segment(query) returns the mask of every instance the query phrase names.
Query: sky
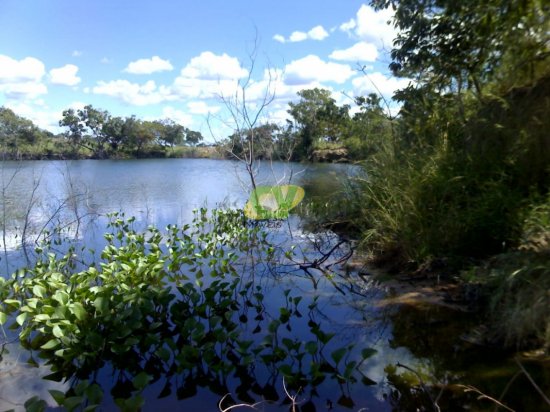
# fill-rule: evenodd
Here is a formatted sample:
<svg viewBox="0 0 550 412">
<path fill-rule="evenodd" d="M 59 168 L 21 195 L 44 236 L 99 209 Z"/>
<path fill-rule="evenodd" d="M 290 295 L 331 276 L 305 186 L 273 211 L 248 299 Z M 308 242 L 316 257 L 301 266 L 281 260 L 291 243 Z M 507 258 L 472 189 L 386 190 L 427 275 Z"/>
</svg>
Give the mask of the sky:
<svg viewBox="0 0 550 412">
<path fill-rule="evenodd" d="M 395 90 L 408 84 L 407 80 L 392 77 L 388 67 L 395 30 L 387 22 L 392 18 L 391 11 L 376 12 L 365 2 L 350 0 L 203 0 L 197 1 L 153 0 L 0 0 L 0 106 L 8 107 L 18 114 L 55 133 L 63 131 L 58 125 L 63 110 L 70 108 L 78 109 L 88 104 L 107 111 L 114 116 L 136 116 L 145 120 L 169 118 L 193 130 L 201 131 L 207 140 L 224 139 L 234 125 L 222 97 L 230 101 L 239 87 L 246 83 L 246 107 L 254 115 L 267 94 L 274 93 L 274 99 L 261 113 L 260 122 L 282 122 L 287 118 L 288 102 L 298 100 L 297 91 L 317 87 L 329 89 L 338 104 L 353 104 L 353 97 L 378 91 L 390 98 Z"/>
</svg>

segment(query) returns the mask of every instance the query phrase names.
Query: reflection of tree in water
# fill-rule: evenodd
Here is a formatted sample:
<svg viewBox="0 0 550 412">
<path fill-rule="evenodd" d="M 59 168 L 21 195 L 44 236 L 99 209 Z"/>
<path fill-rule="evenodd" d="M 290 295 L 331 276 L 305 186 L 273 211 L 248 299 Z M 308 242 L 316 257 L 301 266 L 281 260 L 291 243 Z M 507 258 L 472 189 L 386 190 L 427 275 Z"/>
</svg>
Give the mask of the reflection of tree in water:
<svg viewBox="0 0 550 412">
<path fill-rule="evenodd" d="M 443 411 L 491 410 L 496 404 L 483 396 L 489 396 L 516 410 L 546 410 L 534 388 L 525 376 L 515 376 L 519 370 L 512 358 L 514 353 L 507 353 L 496 347 L 476 345 L 463 340 L 479 322 L 475 314 L 459 313 L 449 308 L 431 305 L 404 305 L 389 312 L 393 329 L 390 344 L 392 348 L 408 348 L 416 358 L 415 366 L 396 363 L 386 366 L 387 379 L 392 389 L 388 393 L 388 399 L 395 411 L 414 410 L 434 410 L 435 404 Z M 529 363 L 528 368 L 542 386 L 547 388 L 550 382 L 545 374 L 545 366 L 540 363 Z M 481 392 L 470 390 L 465 386 L 470 386 Z"/>
<path fill-rule="evenodd" d="M 333 339 L 335 334 L 322 323 L 317 298 L 305 299 L 299 290 L 286 289 L 279 291 L 276 303 L 266 300 L 277 296 L 269 290 L 278 283 L 269 283 L 265 275 L 275 251 L 259 226 L 244 227 L 241 212 L 214 212 L 211 218 L 201 209 L 190 226 L 169 227 L 165 236 L 153 228 L 140 232 L 133 230 L 132 223 L 114 215 L 100 261 L 80 271 L 75 270 L 74 251 L 61 258 L 46 254 L 18 280 L 7 282 L 2 289 L 3 311 L 20 331 L 21 344 L 33 355 L 46 359 L 52 370 L 51 379 L 72 381 L 72 388 L 66 393 L 55 393 L 56 400 L 67 408 L 78 401 L 91 405 L 102 402 L 103 390 L 108 390 L 119 407 L 138 408 L 145 400 L 141 393 L 150 385 L 160 388 L 156 396 L 183 399 L 196 395 L 200 388 L 206 388 L 221 397 L 229 393 L 243 403 L 261 400 L 279 401 L 285 398 L 282 388 L 283 378 L 289 391 L 299 391 L 305 402 L 320 397 L 317 388 L 328 382 L 340 391 L 335 402 L 349 403 L 347 384 L 355 381 L 360 358 L 350 356 L 353 346 Z M 113 372 L 110 380 L 100 379 L 106 369 Z M 251 264 L 251 257 L 257 258 L 256 264 Z"/>
</svg>

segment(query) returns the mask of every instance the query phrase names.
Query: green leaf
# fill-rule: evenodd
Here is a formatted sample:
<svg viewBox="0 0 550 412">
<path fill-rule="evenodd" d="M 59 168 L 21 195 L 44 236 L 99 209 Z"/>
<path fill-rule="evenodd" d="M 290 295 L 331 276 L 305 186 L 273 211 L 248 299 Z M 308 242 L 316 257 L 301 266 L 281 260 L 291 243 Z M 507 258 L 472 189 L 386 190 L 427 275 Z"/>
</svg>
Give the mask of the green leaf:
<svg viewBox="0 0 550 412">
<path fill-rule="evenodd" d="M 309 341 L 305 344 L 305 348 L 307 352 L 311 355 L 313 355 L 318 352 L 318 347 L 317 342 L 313 341 Z"/>
<path fill-rule="evenodd" d="M 47 293 L 47 289 L 40 285 L 35 285 L 32 290 L 34 295 L 39 297 L 44 298 Z"/>
<path fill-rule="evenodd" d="M 104 314 L 102 313 L 108 312 L 107 311 L 109 307 L 109 302 L 108 298 L 101 296 L 100 296 L 95 299 L 93 304 L 99 314 Z"/>
<path fill-rule="evenodd" d="M 144 372 L 140 372 L 137 376 L 136 375 L 132 381 L 132 382 L 135 388 L 139 390 L 143 390 L 152 379 L 152 377 L 146 373 Z"/>
<path fill-rule="evenodd" d="M 337 365 L 348 351 L 349 350 L 345 347 L 343 347 L 332 352 L 331 355 L 332 358 Z"/>
<path fill-rule="evenodd" d="M 67 410 L 71 411 L 82 405 L 84 401 L 84 398 L 80 396 L 72 396 L 74 397 L 69 397 L 65 399 L 65 401 L 63 405 Z"/>
<path fill-rule="evenodd" d="M 50 350 L 55 348 L 60 345 L 58 344 L 60 343 L 58 339 L 51 339 L 39 348 L 46 350 Z"/>
<path fill-rule="evenodd" d="M 16 320 L 17 324 L 22 325 L 26 319 L 28 315 L 28 313 L 26 312 L 24 312 L 20 314 L 16 317 Z"/>
<path fill-rule="evenodd" d="M 5 304 L 19 308 L 21 306 L 21 302 L 15 299 L 5 299 L 4 302 Z"/>
<path fill-rule="evenodd" d="M 77 302 L 76 302 L 69 306 L 71 312 L 73 313 L 78 320 L 84 320 L 87 314 L 87 313 L 84 307 L 81 303 Z"/>
<path fill-rule="evenodd" d="M 64 336 L 64 333 L 62 329 L 57 325 L 56 325 L 52 328 L 52 332 L 53 334 L 56 338 L 60 338 Z"/>
<path fill-rule="evenodd" d="M 65 400 L 65 393 L 58 390 L 49 390 L 49 392 L 50 394 L 59 406 L 63 406 L 63 404 Z"/>
<path fill-rule="evenodd" d="M 372 348 L 364 348 L 361 352 L 363 359 L 366 359 L 372 356 L 377 353 L 377 350 Z"/>
<path fill-rule="evenodd" d="M 89 401 L 94 404 L 98 404 L 102 402 L 103 396 L 103 391 L 99 385 L 95 383 L 86 388 L 85 393 Z"/>
<path fill-rule="evenodd" d="M 0 325 L 4 325 L 5 324 L 7 320 L 7 316 L 6 313 L 2 312 L 0 312 Z"/>
</svg>

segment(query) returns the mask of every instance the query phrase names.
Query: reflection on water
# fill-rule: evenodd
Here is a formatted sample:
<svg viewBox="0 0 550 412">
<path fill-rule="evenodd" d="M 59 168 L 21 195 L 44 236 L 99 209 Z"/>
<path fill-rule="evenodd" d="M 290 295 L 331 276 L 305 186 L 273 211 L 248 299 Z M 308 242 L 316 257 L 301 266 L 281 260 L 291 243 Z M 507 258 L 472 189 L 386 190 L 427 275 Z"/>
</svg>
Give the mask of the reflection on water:
<svg viewBox="0 0 550 412">
<path fill-rule="evenodd" d="M 7 344 L 2 351 L 0 366 L 0 410 L 5 411 L 9 410 L 24 411 L 24 403 L 29 399 L 36 396 L 46 401 L 48 406 L 55 407 L 57 405 L 48 391 L 52 390 L 67 391 L 71 385 L 68 382 L 64 383 L 41 379 L 52 371 L 48 368 L 43 366 L 39 368 L 35 366 L 31 365 L 27 362 L 28 354 L 23 352 L 17 344 Z"/>
<path fill-rule="evenodd" d="M 304 222 L 311 200 L 332 205 L 330 195 L 338 194 L 351 167 L 344 165 L 275 164 L 263 164 L 258 177 L 258 184 L 292 183 L 302 186 L 306 192 L 304 206 L 285 223 L 271 228 L 271 236 L 279 248 L 296 245 L 297 254 L 292 261 L 281 260 L 276 271 L 255 279 L 263 296 L 262 313 L 242 302 L 235 313 L 239 334 L 235 342 L 265 337 L 271 321 L 281 316 L 280 308 L 287 305 L 286 290 L 293 297 L 301 297 L 299 317 L 293 312 L 289 330 L 280 325 L 284 337 L 300 343 L 298 354 L 311 339 L 313 322 L 320 325 L 325 333 L 334 334 L 324 356 L 330 360 L 332 352 L 343 346 L 352 348 L 343 362 L 357 362 L 356 382 L 339 380 L 328 366 L 323 372 L 329 377 L 314 388 L 309 387 L 298 394 L 301 410 L 361 410 L 386 411 L 431 410 L 430 398 L 418 382 L 420 376 L 434 399 L 441 393 L 440 403 L 448 410 L 489 410 L 494 404 L 478 402 L 476 396 L 464 397 L 463 390 L 441 392 L 442 384 L 470 383 L 491 396 L 499 396 L 517 369 L 507 355 L 466 345 L 458 337 L 470 327 L 470 319 L 460 314 L 408 307 L 379 308 L 373 303 L 385 293 L 375 282 L 352 271 L 348 273 L 338 260 L 347 253 L 344 247 L 321 265 L 313 266 L 311 262 L 322 258 L 338 240 L 332 233 L 309 233 Z M 183 159 L 121 161 L 5 162 L 0 167 L 3 188 L 0 214 L 2 230 L 2 274 L 7 275 L 24 261 L 21 245 L 26 242 L 31 253 L 37 239 L 56 226 L 64 228 L 62 233 L 51 235 L 52 247 L 58 238 L 73 238 L 98 251 L 104 247 L 105 214 L 122 210 L 128 216 L 136 216 L 140 229 L 150 224 L 163 228 L 169 224 L 190 223 L 195 207 L 223 205 L 243 207 L 249 194 L 247 177 L 239 163 L 227 161 Z M 259 410 L 288 410 L 288 397 L 284 394 L 282 362 L 255 367 L 252 376 L 225 374 L 225 385 L 217 387 L 202 376 L 197 385 L 184 385 L 182 374 L 173 373 L 170 378 L 160 379 L 145 390 L 146 409 L 216 410 L 217 402 L 229 391 L 236 401 L 249 402 L 265 399 L 278 400 L 260 405 Z M 0 404 L 0 409 L 10 408 L 34 394 L 48 400 L 46 381 L 39 379 L 43 369 L 27 368 L 13 349 L 3 356 L 0 372 L 0 398 L 9 403 Z M 517 378 L 504 399 L 519 410 L 545 410 L 525 378 Z M 546 391 L 550 388 L 548 366 L 526 365 Z M 121 379 L 108 364 L 97 372 L 96 380 L 112 386 Z M 113 410 L 117 407 L 112 395 L 103 401 L 103 410 Z M 365 348 L 376 349 L 375 353 L 363 359 L 361 352 Z M 168 393 L 167 381 L 172 382 L 171 395 L 157 399 L 159 395 Z M 290 356 L 284 360 L 299 363 L 298 358 Z M 289 353 L 294 350 L 290 341 L 286 341 Z M 265 320 L 253 320 L 260 312 Z M 523 393 L 530 394 L 527 401 L 521 399 Z M 299 388 L 290 386 L 291 393 L 295 394 Z M 253 333 L 261 322 L 261 332 Z M 237 354 L 236 369 L 242 354 Z"/>
</svg>

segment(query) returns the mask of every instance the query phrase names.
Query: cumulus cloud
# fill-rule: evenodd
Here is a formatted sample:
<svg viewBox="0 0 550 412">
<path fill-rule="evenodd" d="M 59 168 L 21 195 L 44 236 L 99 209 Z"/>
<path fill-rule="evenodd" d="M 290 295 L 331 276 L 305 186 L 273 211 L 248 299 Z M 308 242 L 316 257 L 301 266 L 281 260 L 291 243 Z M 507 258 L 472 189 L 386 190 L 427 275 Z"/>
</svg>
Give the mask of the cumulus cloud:
<svg viewBox="0 0 550 412">
<path fill-rule="evenodd" d="M 295 31 L 290 35 L 289 40 L 291 42 L 300 42 L 308 39 L 308 37 L 307 33 L 299 31 Z"/>
<path fill-rule="evenodd" d="M 202 101 L 193 101 L 187 103 L 188 111 L 193 114 L 197 114 L 204 115 L 212 113 L 212 114 L 216 113 L 220 110 L 220 106 L 209 106 L 206 102 Z"/>
<path fill-rule="evenodd" d="M 321 41 L 322 40 L 329 36 L 328 32 L 320 25 L 318 25 L 310 30 L 307 34 L 309 39 Z"/>
<path fill-rule="evenodd" d="M 325 39 L 329 34 L 322 25 L 317 25 L 307 32 L 298 31 L 294 31 L 287 39 L 281 34 L 277 34 L 272 38 L 275 40 L 282 43 L 289 42 L 299 42 L 307 40 L 315 40 L 320 41 Z"/>
<path fill-rule="evenodd" d="M 125 72 L 133 74 L 149 74 L 157 72 L 165 71 L 169 71 L 173 70 L 173 65 L 167 60 L 163 60 L 158 56 L 154 56 L 149 59 L 139 59 L 128 64 L 124 71 Z"/>
<path fill-rule="evenodd" d="M 62 67 L 51 69 L 49 73 L 51 83 L 61 85 L 74 86 L 81 82 L 81 78 L 76 76 L 79 69 L 76 65 L 68 64 Z"/>
<path fill-rule="evenodd" d="M 354 95 L 365 95 L 369 93 L 381 93 L 388 99 L 392 97 L 396 90 L 406 87 L 411 81 L 408 79 L 398 78 L 391 76 L 387 76 L 380 72 L 373 72 L 364 76 L 358 77 L 352 80 L 352 84 L 354 88 Z"/>
<path fill-rule="evenodd" d="M 189 128 L 193 121 L 193 116 L 188 113 L 176 109 L 170 106 L 165 106 L 162 111 L 162 117 L 170 119 L 174 121 L 179 124 L 183 125 Z"/>
<path fill-rule="evenodd" d="M 59 121 L 61 118 L 61 112 L 49 110 L 48 108 L 43 106 L 39 100 L 33 104 L 29 103 L 12 101 L 6 103 L 6 106 L 10 108 L 16 114 L 30 120 L 39 127 L 43 129 L 48 130 L 53 133 L 58 133 L 63 130 L 59 127 Z"/>
<path fill-rule="evenodd" d="M 351 33 L 353 29 L 355 29 L 356 26 L 356 22 L 354 18 L 353 18 L 349 20 L 349 21 L 342 24 L 341 24 L 339 28 L 343 31 L 349 34 Z"/>
<path fill-rule="evenodd" d="M 242 67 L 237 58 L 229 56 L 225 53 L 221 55 L 217 55 L 209 51 L 201 53 L 199 56 L 192 58 L 190 62 L 181 70 L 181 77 L 194 79 L 211 80 L 230 80 L 242 78 L 248 75 L 248 71 Z"/>
<path fill-rule="evenodd" d="M 364 61 L 373 62 L 377 59 L 378 55 L 378 51 L 375 45 L 371 43 L 359 42 L 349 48 L 340 50 L 336 50 L 331 53 L 329 57 L 335 60 L 345 61 L 366 62 Z"/>
<path fill-rule="evenodd" d="M 42 83 L 42 79 L 45 73 L 45 68 L 43 63 L 38 59 L 31 57 L 27 57 L 21 60 L 16 60 L 4 55 L 0 55 L 0 93 L 2 93 L 9 99 L 31 99 L 48 92 L 46 86 Z"/>
<path fill-rule="evenodd" d="M 41 80 L 45 73 L 45 65 L 39 60 L 32 57 L 27 57 L 19 61 L 16 60 L 4 55 L 0 55 L 0 84 L 14 83 L 27 82 L 32 81 L 37 82 Z"/>
<path fill-rule="evenodd" d="M 176 100 L 178 98 L 172 95 L 170 89 L 162 85 L 158 87 L 154 81 L 150 80 L 143 84 L 132 83 L 126 80 L 116 80 L 108 82 L 100 81 L 91 90 L 94 94 L 98 94 L 110 96 L 132 105 L 141 106 L 160 103 L 164 101 Z"/>
<path fill-rule="evenodd" d="M 340 29 L 366 42 L 374 43 L 379 49 L 386 48 L 391 48 L 393 44 L 393 40 L 396 36 L 397 32 L 391 23 L 393 16 L 393 12 L 390 8 L 378 11 L 376 11 L 371 7 L 363 4 L 358 11 L 355 18 L 341 25 Z"/>
<path fill-rule="evenodd" d="M 304 85 L 315 81 L 322 82 L 330 82 L 343 83 L 353 76 L 354 72 L 349 65 L 323 61 L 317 56 L 313 55 L 309 55 L 301 59 L 296 60 L 287 65 L 285 69 L 285 83 L 292 85 Z"/>
</svg>

